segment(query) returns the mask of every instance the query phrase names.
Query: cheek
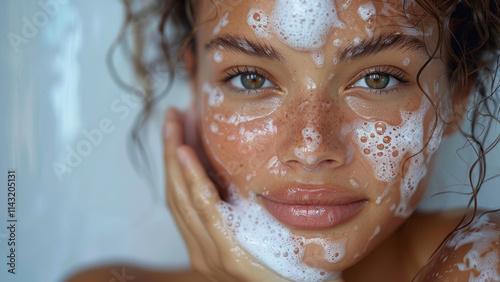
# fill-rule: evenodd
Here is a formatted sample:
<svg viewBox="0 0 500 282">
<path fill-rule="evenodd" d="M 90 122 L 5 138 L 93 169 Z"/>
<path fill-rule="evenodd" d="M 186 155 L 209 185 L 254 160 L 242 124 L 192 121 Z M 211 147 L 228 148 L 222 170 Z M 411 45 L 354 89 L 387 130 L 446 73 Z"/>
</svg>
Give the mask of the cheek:
<svg viewBox="0 0 500 282">
<path fill-rule="evenodd" d="M 267 162 L 277 150 L 275 145 L 276 141 L 277 126 L 274 119 L 270 116 L 253 119 L 243 115 L 235 114 L 234 110 L 221 106 L 217 108 L 206 104 L 201 127 L 202 139 L 204 143 L 211 161 L 228 172 L 231 177 L 231 182 L 249 181 L 256 173 L 260 169 L 265 166 Z"/>
<path fill-rule="evenodd" d="M 381 201 L 387 194 L 399 193 L 399 202 L 391 204 L 390 209 L 397 216 L 406 217 L 410 215 L 414 208 L 414 197 L 424 191 L 417 192 L 419 183 L 426 174 L 430 157 L 439 144 L 442 131 L 441 123 L 438 124 L 434 133 L 430 139 L 430 132 L 433 126 L 433 111 L 429 110 L 431 106 L 430 102 L 424 98 L 420 108 L 415 112 L 401 111 L 401 124 L 393 125 L 383 121 L 357 121 L 343 127 L 343 133 L 353 132 L 351 136 L 353 143 L 360 158 L 371 166 L 374 176 L 379 183 L 387 183 L 380 186 L 382 190 L 377 192 L 381 195 L 377 199 L 376 204 L 380 204 Z M 427 150 L 423 150 L 428 140 Z M 393 189 L 392 193 L 388 190 Z"/>
</svg>

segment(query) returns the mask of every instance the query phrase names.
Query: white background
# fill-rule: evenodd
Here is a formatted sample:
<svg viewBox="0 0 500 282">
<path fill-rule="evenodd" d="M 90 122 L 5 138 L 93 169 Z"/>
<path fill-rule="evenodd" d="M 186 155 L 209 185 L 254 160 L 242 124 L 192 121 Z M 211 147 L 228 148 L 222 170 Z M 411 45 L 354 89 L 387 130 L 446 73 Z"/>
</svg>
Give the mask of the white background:
<svg viewBox="0 0 500 282">
<path fill-rule="evenodd" d="M 118 33 L 123 21 L 124 12 L 120 1 L 69 1 L 48 17 L 47 23 L 16 49 L 9 41 L 8 33 L 23 34 L 24 18 L 33 23 L 33 18 L 43 11 L 37 0 L 7 0 L 0 11 L 0 158 L 0 173 L 4 178 L 0 183 L 6 186 L 6 173 L 10 168 L 17 171 L 17 275 L 8 274 L 5 262 L 7 253 L 6 206 L 6 188 L 0 188 L 0 281 L 60 281 L 69 273 L 81 268 L 102 263 L 125 262 L 166 269 L 188 267 L 189 261 L 183 242 L 165 205 L 161 139 L 162 112 L 168 104 L 186 108 L 189 102 L 189 90 L 182 81 L 178 82 L 172 92 L 162 101 L 149 126 L 149 148 L 155 164 L 153 186 L 139 176 L 133 168 L 127 153 L 126 144 L 138 107 L 128 105 L 120 100 L 123 92 L 111 78 L 105 63 L 106 52 Z M 461 150 L 461 159 L 455 152 L 465 141 L 457 135 L 444 141 L 439 152 L 430 190 L 422 208 L 435 210 L 466 205 L 468 197 L 455 195 L 429 197 L 444 188 L 450 191 L 467 191 L 468 166 L 474 159 L 470 151 Z M 96 130 L 102 120 L 109 120 L 115 131 L 106 134 L 71 171 L 57 177 L 53 167 L 54 162 L 64 163 L 68 155 L 68 147 L 74 149 L 83 141 L 88 140 L 82 132 Z M 480 205 L 485 208 L 499 208 L 499 179 L 486 184 L 480 198 Z M 130 78 L 130 66 L 123 56 L 117 55 L 116 64 L 123 77 Z M 500 172 L 500 150 L 498 147 L 490 161 L 490 175 Z M 131 112 L 127 115 L 113 110 L 112 105 L 124 106 Z"/>
</svg>

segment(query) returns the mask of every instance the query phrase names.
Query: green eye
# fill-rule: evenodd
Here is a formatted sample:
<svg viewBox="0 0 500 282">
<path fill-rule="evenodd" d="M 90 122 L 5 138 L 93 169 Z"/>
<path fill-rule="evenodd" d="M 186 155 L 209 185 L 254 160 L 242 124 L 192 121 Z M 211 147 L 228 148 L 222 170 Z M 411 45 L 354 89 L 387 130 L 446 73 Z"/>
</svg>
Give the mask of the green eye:
<svg viewBox="0 0 500 282">
<path fill-rule="evenodd" d="M 256 73 L 243 73 L 236 75 L 230 79 L 230 83 L 235 87 L 241 90 L 258 90 L 262 88 L 273 87 L 277 86 L 274 84 L 264 76 Z"/>
<path fill-rule="evenodd" d="M 265 83 L 266 82 L 266 78 L 260 75 L 256 74 L 243 74 L 240 79 L 242 84 L 244 88 L 249 89 L 258 89 L 262 87 Z"/>
<path fill-rule="evenodd" d="M 364 79 L 367 86 L 371 88 L 377 89 L 381 89 L 386 88 L 390 81 L 390 77 L 388 75 L 377 73 L 366 75 Z"/>
<path fill-rule="evenodd" d="M 401 80 L 392 75 L 381 72 L 374 72 L 366 75 L 354 83 L 352 86 L 354 86 L 362 88 L 366 88 L 374 90 L 381 90 L 395 86 L 399 84 Z"/>
</svg>

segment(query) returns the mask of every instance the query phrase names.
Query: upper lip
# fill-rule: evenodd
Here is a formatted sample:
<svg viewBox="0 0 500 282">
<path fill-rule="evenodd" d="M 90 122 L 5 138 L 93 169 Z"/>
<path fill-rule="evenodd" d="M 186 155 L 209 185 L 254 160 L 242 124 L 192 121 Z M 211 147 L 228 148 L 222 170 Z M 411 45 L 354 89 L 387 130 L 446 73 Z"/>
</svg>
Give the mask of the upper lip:
<svg viewBox="0 0 500 282">
<path fill-rule="evenodd" d="M 269 200 L 284 204 L 295 205 L 344 205 L 359 201 L 365 200 L 365 198 L 352 191 L 335 186 L 327 185 L 311 185 L 295 183 L 277 188 L 271 189 L 261 196 Z"/>
</svg>

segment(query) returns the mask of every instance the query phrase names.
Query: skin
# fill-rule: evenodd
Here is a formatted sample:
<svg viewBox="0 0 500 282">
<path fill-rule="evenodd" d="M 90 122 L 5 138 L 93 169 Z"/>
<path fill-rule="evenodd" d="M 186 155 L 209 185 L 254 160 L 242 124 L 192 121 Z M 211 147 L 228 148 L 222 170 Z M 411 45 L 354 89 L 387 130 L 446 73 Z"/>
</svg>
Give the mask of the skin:
<svg viewBox="0 0 500 282">
<path fill-rule="evenodd" d="M 228 11 L 222 5 L 218 14 L 211 14 L 212 3 L 202 0 L 195 15 L 201 24 L 196 34 L 196 52 L 186 51 L 184 59 L 190 73 L 194 97 L 192 107 L 185 114 L 172 109 L 166 113 L 165 138 L 165 159 L 168 204 L 187 245 L 194 270 L 206 277 L 190 276 L 213 281 L 285 281 L 281 277 L 251 256 L 230 234 L 215 206 L 226 197 L 229 182 L 245 198 L 252 194 L 257 194 L 257 203 L 262 204 L 262 197 L 283 183 L 321 183 L 335 186 L 359 195 L 365 202 L 360 212 L 350 220 L 333 228 L 315 229 L 288 227 L 293 234 L 307 238 L 325 238 L 332 240 L 347 239 L 345 257 L 339 263 L 328 263 L 317 245 L 307 245 L 304 261 L 308 265 L 331 271 L 343 271 L 342 281 L 410 281 L 423 266 L 448 233 L 459 223 L 464 211 L 428 215 L 415 213 L 408 218 L 396 215 L 391 207 L 401 202 L 400 185 L 409 168 L 409 162 L 404 162 L 413 155 L 407 152 L 398 164 L 397 175 L 390 183 L 377 179 L 373 166 L 363 155 L 353 135 L 345 133 L 345 129 L 360 121 L 373 122 L 379 121 L 396 127 L 403 123 L 401 112 L 417 112 L 426 98 L 416 82 L 417 72 L 429 57 L 425 50 L 394 48 L 361 57 L 331 62 L 357 38 L 368 39 L 367 24 L 358 17 L 357 9 L 364 1 L 352 1 L 347 9 L 338 9 L 338 18 L 348 26 L 344 29 L 335 28 L 328 35 L 323 53 L 325 63 L 321 68 L 311 59 L 311 52 L 298 51 L 283 43 L 275 36 L 268 38 L 258 38 L 245 21 L 250 8 L 259 8 L 266 14 L 272 14 L 273 2 L 244 1 Z M 449 116 L 452 108 L 460 108 L 462 101 L 449 102 L 455 93 L 448 93 L 445 63 L 439 58 L 434 58 L 421 74 L 420 81 L 441 117 L 452 125 L 461 119 L 461 115 Z M 270 46 L 281 55 L 281 60 L 259 57 L 216 47 L 207 49 L 206 45 L 218 37 L 243 35 L 246 39 Z M 446 279 L 468 279 L 470 272 L 457 270 L 456 266 L 472 246 L 468 244 L 458 249 L 443 248 L 439 254 L 450 258 L 444 263 L 436 263 L 419 275 L 417 279 L 432 280 L 433 274 L 446 272 Z M 228 71 L 233 74 L 235 66 L 248 66 L 256 69 L 270 81 L 272 85 L 242 96 L 224 75 Z M 386 66 L 405 74 L 406 83 L 400 82 L 379 93 L 358 83 L 366 74 Z M 395 12 L 392 17 L 377 16 L 373 35 L 405 33 L 400 24 L 406 20 L 397 15 L 399 1 L 390 1 Z M 308 147 L 301 131 L 311 125 L 323 138 L 316 150 L 305 152 L 314 162 L 295 154 L 296 148 Z M 422 122 L 414 128 L 423 131 L 423 141 L 430 140 L 436 110 L 431 106 L 424 114 Z M 416 207 L 426 189 L 429 178 L 429 173 L 419 183 L 408 204 L 410 212 Z M 160 274 L 138 269 L 132 269 L 146 280 L 169 279 L 176 280 L 171 273 Z M 224 97 L 223 101 L 214 104 L 206 90 L 219 88 Z M 437 34 L 430 33 L 422 38 L 429 51 L 437 45 Z M 237 124 L 220 121 L 232 116 L 252 118 Z M 214 35 L 214 29 L 226 13 L 228 23 Z M 423 31 L 434 25 L 430 19 L 423 19 Z M 432 163 L 432 156 L 423 150 L 424 162 Z M 268 167 L 272 160 L 277 160 L 277 173 Z M 452 126 L 443 128 L 445 136 L 453 132 Z M 241 134 L 243 126 L 243 132 L 258 132 L 249 138 Z M 374 1 L 377 11 L 383 11 L 382 3 Z M 271 119 L 274 130 L 265 130 Z M 493 215 L 491 221 L 498 225 L 499 219 Z M 338 46 L 332 43 L 337 39 L 344 43 Z M 352 178 L 361 187 L 353 187 Z M 71 280 L 85 279 L 84 274 Z"/>
<path fill-rule="evenodd" d="M 217 20 L 201 26 L 196 38 L 196 58 L 210 58 L 196 61 L 193 85 L 197 94 L 195 101 L 199 133 L 211 166 L 209 170 L 218 175 L 228 176 L 230 181 L 245 198 L 251 191 L 259 196 L 291 183 L 318 183 L 335 186 L 356 194 L 366 201 L 362 210 L 353 220 L 334 228 L 320 230 L 321 237 L 336 240 L 348 239 L 346 247 L 348 251 L 344 259 L 338 263 L 332 264 L 323 259 L 317 245 L 309 245 L 306 249 L 306 259 L 309 265 L 332 271 L 343 270 L 356 263 L 363 255 L 390 235 L 403 223 L 406 218 L 395 216 L 390 207 L 400 201 L 399 187 L 408 168 L 401 161 L 398 175 L 392 184 L 377 180 L 369 163 L 364 157 L 352 135 L 344 135 L 341 129 L 357 121 L 378 121 L 397 126 L 402 124 L 401 111 L 416 112 L 420 107 L 424 97 L 414 78 L 428 57 L 425 50 L 416 51 L 399 48 L 393 48 L 359 58 L 340 60 L 337 65 L 330 63 L 357 37 L 364 39 L 369 36 L 364 29 L 366 24 L 357 14 L 357 9 L 362 2 L 353 1 L 348 9 L 339 11 L 338 17 L 349 26 L 344 29 L 335 29 L 330 34 L 323 52 L 326 64 L 320 69 L 311 58 L 310 52 L 299 52 L 282 43 L 275 37 L 263 39 L 256 37 L 245 21 L 248 11 L 256 6 L 269 16 L 272 12 L 272 3 L 258 4 L 253 1 L 245 1 L 226 16 L 229 22 L 215 37 L 211 32 L 217 24 Z M 283 61 L 257 57 L 219 48 L 207 50 L 206 45 L 217 37 L 243 35 L 249 40 L 262 42 L 271 46 L 283 56 Z M 274 86 L 263 88 L 251 95 L 242 95 L 229 83 L 221 82 L 220 76 L 226 71 L 232 72 L 235 66 L 253 66 L 268 77 Z M 379 93 L 367 87 L 354 85 L 364 76 L 363 72 L 380 66 L 393 66 L 395 70 L 404 72 L 409 79 L 408 83 L 399 83 Z M 323 140 L 317 149 L 306 154 L 316 160 L 312 163 L 295 155 L 295 148 L 307 146 L 300 131 L 309 126 L 315 128 Z M 446 86 L 445 65 L 439 60 L 433 60 L 420 79 L 423 83 L 434 86 L 436 82 Z M 376 22 L 373 37 L 404 31 L 391 18 L 379 16 Z M 212 88 L 219 87 L 224 94 L 224 101 L 218 106 L 211 105 L 208 95 L 203 95 L 207 83 Z M 430 138 L 431 125 L 436 113 L 431 109 L 426 112 L 423 123 L 424 141 Z M 242 127 L 248 132 L 254 132 L 265 128 L 271 118 L 276 130 L 258 134 L 250 140 L 240 134 Z M 217 116 L 228 118 L 234 115 L 247 117 L 262 116 L 248 121 L 235 124 L 220 121 Z M 319 230 L 291 228 L 293 234 L 309 238 L 316 238 Z M 419 185 L 409 204 L 411 210 L 416 206 L 425 189 L 425 185 Z M 449 99 L 449 93 L 435 92 L 431 86 L 430 97 L 438 106 L 440 100 Z M 437 37 L 433 35 L 424 38 L 429 48 L 436 45 Z M 268 168 L 273 158 L 278 159 L 278 175 Z M 215 52 L 220 52 L 223 58 L 221 62 L 212 59 Z M 387 190 L 383 203 L 377 205 L 376 200 Z M 211 3 L 205 2 L 200 11 L 208 11 Z M 338 38 L 344 43 L 338 47 L 332 43 Z M 362 188 L 354 188 L 350 180 L 354 179 Z M 219 183 L 223 191 L 228 188 L 226 183 Z M 376 3 L 378 12 L 382 10 L 382 3 Z M 272 105 L 270 109 L 262 110 L 262 105 Z M 411 62 L 406 67 L 403 63 L 408 57 Z M 371 239 L 378 225 L 380 232 Z M 403 159 L 407 159 L 412 155 L 408 151 Z M 213 133 L 212 124 L 217 126 L 217 132 Z M 327 79 L 331 73 L 336 74 L 331 80 Z M 228 136 L 235 136 L 235 140 L 228 140 Z M 424 22 L 427 28 L 431 22 Z M 199 15 L 203 20 L 204 12 Z M 296 109 L 302 109 L 298 115 Z M 257 201 L 262 204 L 260 196 Z"/>
</svg>

